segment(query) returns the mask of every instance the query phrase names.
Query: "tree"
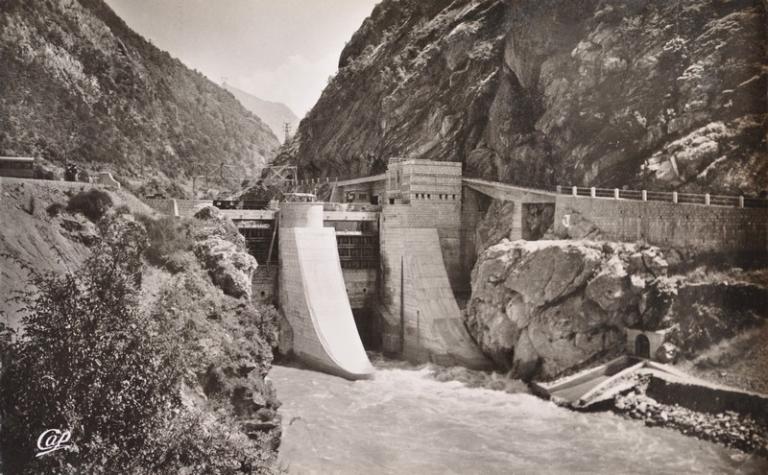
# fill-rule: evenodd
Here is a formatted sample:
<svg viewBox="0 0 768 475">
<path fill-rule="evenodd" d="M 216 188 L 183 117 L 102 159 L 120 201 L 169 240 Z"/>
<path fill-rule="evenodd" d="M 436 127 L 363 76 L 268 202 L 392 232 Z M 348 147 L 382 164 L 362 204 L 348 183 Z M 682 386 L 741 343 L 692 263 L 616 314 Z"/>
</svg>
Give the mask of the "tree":
<svg viewBox="0 0 768 475">
<path fill-rule="evenodd" d="M 178 345 L 172 339 L 171 323 L 159 315 L 152 318 L 140 311 L 137 300 L 141 273 L 141 256 L 147 244 L 146 233 L 141 225 L 124 217 L 108 217 L 101 221 L 102 239 L 78 273 L 60 276 L 51 273 L 41 275 L 31 271 L 30 290 L 17 297 L 24 304 L 23 333 L 4 347 L 4 371 L 0 378 L 0 412 L 3 422 L 0 437 L 6 468 L 11 473 L 77 472 L 78 468 L 88 467 L 90 472 L 112 473 L 129 471 L 132 466 L 151 467 L 157 450 L 157 434 L 166 429 L 180 403 L 178 388 L 181 380 Z M 37 437 L 47 429 L 71 430 L 74 448 L 35 458 Z"/>
</svg>

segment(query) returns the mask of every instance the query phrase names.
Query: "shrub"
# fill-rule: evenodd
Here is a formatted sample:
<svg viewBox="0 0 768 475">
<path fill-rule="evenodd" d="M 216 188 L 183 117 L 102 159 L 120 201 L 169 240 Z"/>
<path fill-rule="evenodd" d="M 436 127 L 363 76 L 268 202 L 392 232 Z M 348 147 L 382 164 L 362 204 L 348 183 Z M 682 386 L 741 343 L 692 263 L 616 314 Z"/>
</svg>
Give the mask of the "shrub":
<svg viewBox="0 0 768 475">
<path fill-rule="evenodd" d="M 184 223 L 172 217 L 162 217 L 158 219 L 154 219 L 146 215 L 139 215 L 138 219 L 146 228 L 149 244 L 145 254 L 148 261 L 155 266 L 165 266 L 173 273 L 183 270 L 183 258 L 175 254 L 191 249 L 193 242 L 188 233 Z"/>
<path fill-rule="evenodd" d="M 52 170 L 50 170 L 38 164 L 39 165 L 35 165 L 34 172 L 34 178 L 38 179 L 51 180 L 56 180 L 56 173 Z"/>
<path fill-rule="evenodd" d="M 198 262 L 194 255 L 188 251 L 179 250 L 163 257 L 163 265 L 168 271 L 174 274 L 189 271 L 198 266 Z"/>
<path fill-rule="evenodd" d="M 70 198 L 67 207 L 67 211 L 74 213 L 81 213 L 93 222 L 95 222 L 102 218 L 109 208 L 113 205 L 113 201 L 108 193 L 104 191 L 96 189 L 91 189 L 79 193 Z"/>
<path fill-rule="evenodd" d="M 175 418 L 163 434 L 162 450 L 155 451 L 150 459 L 153 473 L 177 474 L 180 467 L 185 467 L 185 473 L 202 473 L 231 474 L 240 473 L 263 474 L 274 473 L 270 470 L 273 454 L 273 439 L 266 434 L 260 434 L 255 441 L 246 436 L 234 420 L 226 419 L 220 422 L 205 420 L 198 415 L 184 412 Z"/>
<path fill-rule="evenodd" d="M 7 368 L 0 378 L 0 411 L 3 423 L 0 438 L 6 468 L 11 472 L 49 473 L 79 471 L 78 467 L 89 467 L 89 473 L 118 473 L 158 448 L 158 435 L 173 415 L 171 409 L 179 406 L 178 386 L 181 377 L 177 345 L 170 336 L 169 322 L 159 318 L 153 319 L 139 311 L 137 301 L 142 252 L 146 244 L 142 227 L 135 222 L 116 219 L 102 227 L 103 239 L 78 273 L 63 276 L 31 273 L 30 290 L 19 297 L 26 310 L 23 320 L 24 333 L 6 349 Z M 76 451 L 61 451 L 39 459 L 34 457 L 37 437 L 50 428 L 71 430 Z"/>
<path fill-rule="evenodd" d="M 58 216 L 65 208 L 65 206 L 60 203 L 53 203 L 46 208 L 46 213 L 47 211 L 48 216 L 53 217 Z"/>
<path fill-rule="evenodd" d="M 188 234 L 196 240 L 201 241 L 216 236 L 236 244 L 240 250 L 245 250 L 245 239 L 231 220 L 226 217 L 215 207 L 209 206 L 199 210 L 194 216 L 193 220 L 187 220 L 186 224 Z"/>
</svg>

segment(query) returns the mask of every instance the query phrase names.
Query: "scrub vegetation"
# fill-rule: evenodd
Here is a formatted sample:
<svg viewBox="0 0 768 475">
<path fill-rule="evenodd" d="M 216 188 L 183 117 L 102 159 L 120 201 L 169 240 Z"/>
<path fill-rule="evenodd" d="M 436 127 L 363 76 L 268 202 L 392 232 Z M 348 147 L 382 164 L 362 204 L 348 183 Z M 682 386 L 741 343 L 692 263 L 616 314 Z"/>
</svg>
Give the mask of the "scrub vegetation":
<svg viewBox="0 0 768 475">
<path fill-rule="evenodd" d="M 265 473 L 272 470 L 279 441 L 279 420 L 275 392 L 266 376 L 272 362 L 272 347 L 277 345 L 276 312 L 272 307 L 254 306 L 245 299 L 228 296 L 216 286 L 191 251 L 195 239 L 215 230 L 216 225 L 195 218 L 181 224 L 145 216 L 137 220 L 126 207 L 110 208 L 96 223 L 98 238 L 90 247 L 90 254 L 75 272 L 48 274 L 28 265 L 28 289 L 15 297 L 22 305 L 21 331 L 2 326 L 0 349 L 3 361 L 0 377 L 0 446 L 4 471 L 13 473 Z M 71 430 L 71 447 L 36 458 L 37 437 L 48 429 Z M 166 270 L 172 257 L 187 262 L 173 273 Z"/>
</svg>

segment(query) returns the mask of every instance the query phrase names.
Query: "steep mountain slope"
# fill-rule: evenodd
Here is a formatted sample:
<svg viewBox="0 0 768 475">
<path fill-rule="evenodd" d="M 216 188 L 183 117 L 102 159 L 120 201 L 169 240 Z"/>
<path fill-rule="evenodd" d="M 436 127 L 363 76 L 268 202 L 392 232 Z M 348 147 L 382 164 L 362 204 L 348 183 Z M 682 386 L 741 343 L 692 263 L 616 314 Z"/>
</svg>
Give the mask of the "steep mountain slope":
<svg viewBox="0 0 768 475">
<path fill-rule="evenodd" d="M 379 171 L 389 157 L 403 155 L 465 162 L 465 174 L 523 184 L 570 184 L 688 189 L 701 188 L 753 192 L 768 183 L 768 162 L 766 155 L 766 12 L 762 0 L 654 0 L 619 2 L 604 0 L 383 0 L 355 34 L 341 55 L 339 72 L 300 127 L 293 143 L 278 159 L 296 161 L 308 175 L 366 174 Z"/>
<path fill-rule="evenodd" d="M 225 83 L 222 87 L 233 94 L 238 101 L 246 108 L 266 123 L 282 143 L 284 135 L 284 124 L 288 123 L 294 132 L 299 123 L 299 119 L 289 107 L 282 103 L 263 100 L 246 92 Z"/>
<path fill-rule="evenodd" d="M 121 179 L 136 180 L 158 176 L 179 179 L 219 170 L 222 163 L 234 166 L 231 181 L 237 181 L 272 157 L 279 144 L 276 137 L 263 122 L 245 109 L 228 93 L 197 72 L 191 70 L 135 33 L 102 0 L 52 0 L 36 2 L 17 0 L 0 0 L 0 154 L 39 156 L 60 167 L 65 161 L 77 162 L 89 169 L 115 170 Z"/>
</svg>

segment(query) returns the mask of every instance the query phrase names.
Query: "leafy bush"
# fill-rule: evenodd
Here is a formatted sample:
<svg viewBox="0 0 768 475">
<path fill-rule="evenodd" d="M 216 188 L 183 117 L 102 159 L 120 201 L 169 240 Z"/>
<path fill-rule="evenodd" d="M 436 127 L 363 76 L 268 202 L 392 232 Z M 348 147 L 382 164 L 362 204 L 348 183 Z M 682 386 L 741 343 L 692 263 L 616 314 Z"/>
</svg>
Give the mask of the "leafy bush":
<svg viewBox="0 0 768 475">
<path fill-rule="evenodd" d="M 164 443 L 158 446 L 161 450 L 156 451 L 151 458 L 155 461 L 153 469 L 156 473 L 177 474 L 180 467 L 185 467 L 185 473 L 200 474 L 204 473 L 227 474 L 245 473 L 256 474 L 272 473 L 271 467 L 273 451 L 271 445 L 272 441 L 268 436 L 259 437 L 254 441 L 244 434 L 233 419 L 218 421 L 204 420 L 201 416 L 183 411 L 167 428 L 162 435 Z"/>
<path fill-rule="evenodd" d="M 179 250 L 163 257 L 164 267 L 173 274 L 188 271 L 198 266 L 198 261 L 192 252 Z"/>
<path fill-rule="evenodd" d="M 56 180 L 56 173 L 52 170 L 50 170 L 38 164 L 39 165 L 35 165 L 34 172 L 34 178 L 39 179 L 52 180 Z"/>
<path fill-rule="evenodd" d="M 65 206 L 60 203 L 53 203 L 47 207 L 46 210 L 48 216 L 53 217 L 58 216 L 65 208 Z"/>
<path fill-rule="evenodd" d="M 109 208 L 113 205 L 113 201 L 108 193 L 104 191 L 96 189 L 89 189 L 91 190 L 81 192 L 70 198 L 69 202 L 67 206 L 67 211 L 74 213 L 81 213 L 93 222 L 97 221 L 103 217 Z"/>
<path fill-rule="evenodd" d="M 168 267 L 170 256 L 176 253 L 186 251 L 191 249 L 193 242 L 188 233 L 184 222 L 171 217 L 166 216 L 156 219 L 146 215 L 139 215 L 138 219 L 146 227 L 149 244 L 145 254 L 148 261 L 152 264 L 159 267 L 166 266 L 173 272 L 177 272 L 183 270 L 174 264 L 180 264 L 179 259 L 174 258 Z"/>
<path fill-rule="evenodd" d="M 216 236 L 224 239 L 236 244 L 241 249 L 245 249 L 245 239 L 231 220 L 226 217 L 215 207 L 209 206 L 199 210 L 194 216 L 194 220 L 187 220 L 188 234 L 196 240 L 201 241 Z"/>
<path fill-rule="evenodd" d="M 168 321 L 149 318 L 138 310 L 137 301 L 142 252 L 147 242 L 142 228 L 137 222 L 114 220 L 102 227 L 103 240 L 78 273 L 62 276 L 32 273 L 30 290 L 19 297 L 25 308 L 24 333 L 6 349 L 7 368 L 0 378 L 0 411 L 3 423 L 0 438 L 6 468 L 11 472 L 49 473 L 74 471 L 75 467 L 88 466 L 91 473 L 116 473 L 142 460 L 141 466 L 151 466 L 146 459 L 158 445 L 157 435 L 168 423 L 173 414 L 170 410 L 179 406 L 178 386 L 180 379 L 177 344 L 173 340 Z M 58 452 L 42 458 L 34 458 L 37 436 L 51 428 L 71 430 L 76 450 Z"/>
<path fill-rule="evenodd" d="M 0 379 L 0 447 L 8 473 L 120 473 L 145 474 L 210 473 L 268 473 L 275 458 L 280 433 L 275 390 L 264 378 L 269 368 L 276 339 L 276 313 L 228 297 L 215 287 L 189 251 L 165 252 L 184 246 L 189 235 L 200 232 L 201 220 L 155 220 L 110 212 L 97 223 L 102 238 L 77 274 L 63 276 L 32 274 L 29 288 L 38 289 L 19 296 L 25 308 L 25 333 L 9 343 L 0 325 L 0 353 L 5 357 Z M 138 305 L 144 255 L 153 245 L 166 264 L 177 263 L 181 271 L 169 277 L 147 308 Z M 50 428 L 71 430 L 74 449 L 36 458 L 34 452 L 38 435 Z M 226 390 L 212 395 L 204 404 L 191 407 L 181 406 L 181 393 L 198 386 L 208 373 L 222 374 Z"/>
</svg>

